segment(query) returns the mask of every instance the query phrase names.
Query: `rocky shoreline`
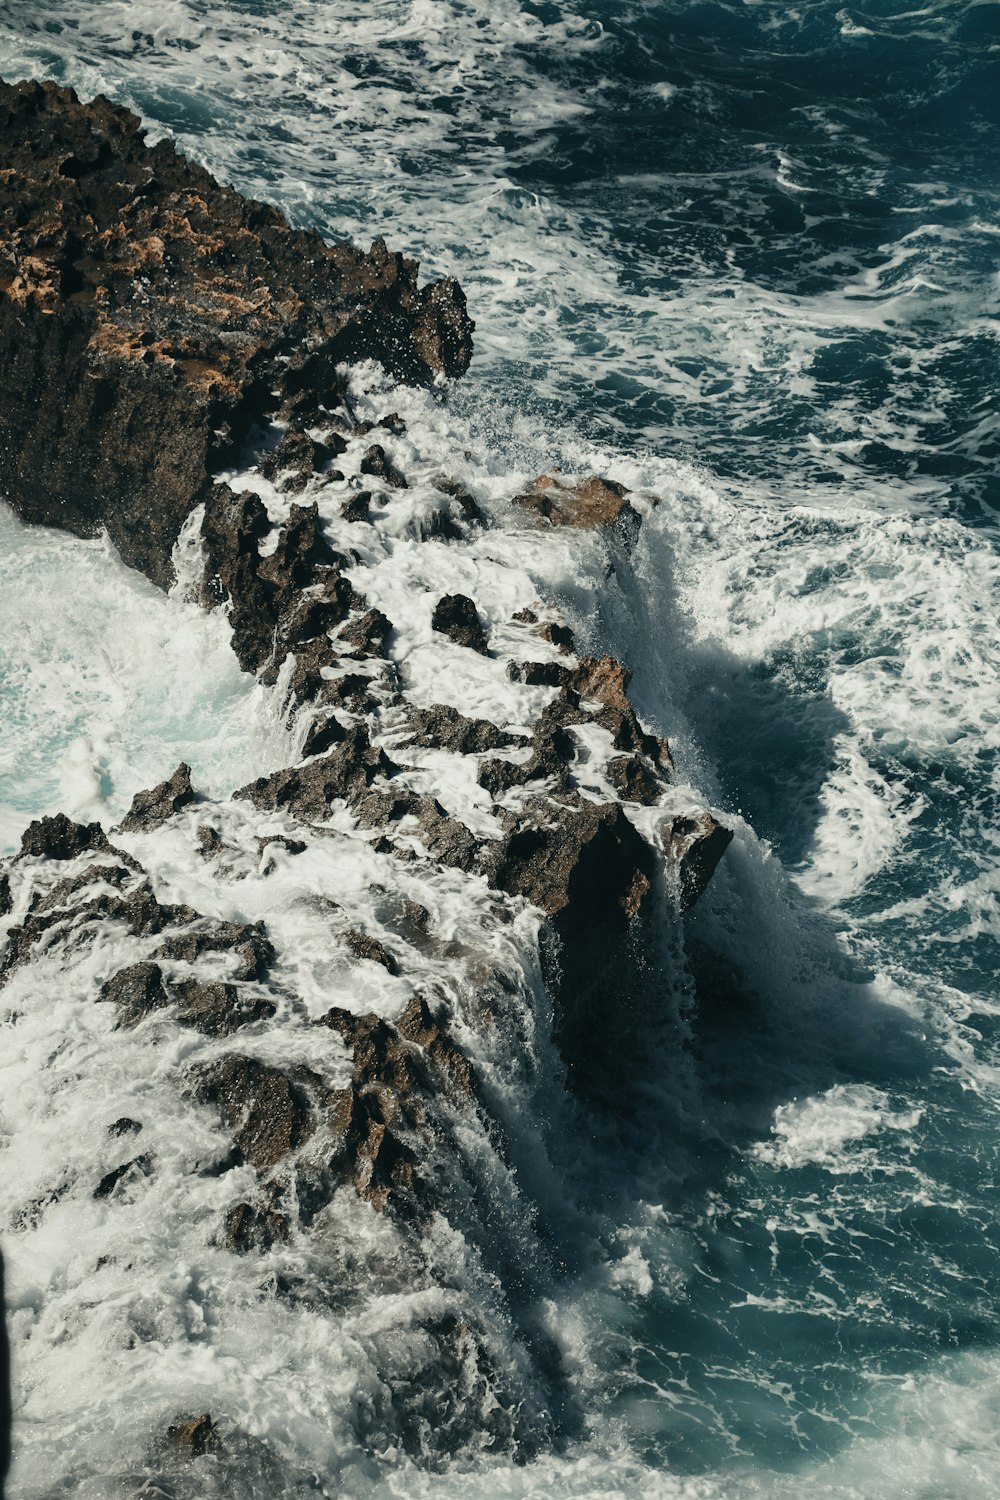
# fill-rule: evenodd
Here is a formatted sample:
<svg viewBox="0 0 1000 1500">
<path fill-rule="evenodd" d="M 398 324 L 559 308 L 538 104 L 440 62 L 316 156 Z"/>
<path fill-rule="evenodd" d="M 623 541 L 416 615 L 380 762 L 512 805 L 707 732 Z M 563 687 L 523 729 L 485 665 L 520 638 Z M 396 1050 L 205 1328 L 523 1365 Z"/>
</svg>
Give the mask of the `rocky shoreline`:
<svg viewBox="0 0 1000 1500">
<path fill-rule="evenodd" d="M 0 879 L 5 1024 L 16 1029 L 55 973 L 94 1035 L 154 1037 L 178 1098 L 215 1144 L 191 1172 L 222 1184 L 203 1233 L 225 1253 L 250 1259 L 323 1235 L 345 1189 L 390 1222 L 422 1285 L 442 1284 L 421 1248 L 431 1220 L 484 1216 L 468 1155 L 470 1133 L 513 1171 L 490 1069 L 480 1064 L 473 1017 L 484 1035 L 527 1024 L 512 1000 L 527 985 L 515 933 L 538 935 L 555 1041 L 571 1093 L 597 1109 L 626 1089 L 631 1048 L 642 1048 L 638 995 L 657 923 L 698 901 L 733 835 L 704 810 L 675 807 L 669 746 L 641 724 L 629 699 L 627 665 L 579 651 L 561 612 L 522 591 L 505 612 L 447 581 L 406 600 L 405 620 L 364 590 L 371 559 L 403 537 L 410 555 L 460 553 L 490 531 L 488 507 L 455 476 L 408 474 L 407 423 L 393 410 L 361 419 L 347 366 L 373 360 L 394 380 L 418 385 L 460 377 L 471 359 L 473 326 L 456 282 L 418 286 L 417 265 L 376 242 L 367 253 L 290 229 L 277 210 L 241 198 L 163 143 L 147 148 L 138 119 L 100 98 L 87 106 L 54 84 L 0 85 L 0 352 L 0 494 L 24 520 L 88 536 L 105 529 L 125 561 L 163 589 L 180 579 L 205 607 L 226 610 L 239 663 L 270 689 L 299 756 L 216 803 L 201 795 L 186 764 L 137 798 L 115 830 L 53 816 L 32 823 Z M 487 1316 L 437 1310 L 420 1324 L 438 1369 L 436 1425 L 451 1401 L 476 1414 L 485 1451 L 531 1456 L 550 1430 L 494 1356 Z M 525 528 L 597 528 L 613 555 L 629 555 L 650 502 L 605 478 L 552 473 L 511 491 L 508 508 Z M 160 1169 L 148 1121 L 123 1113 L 95 1134 L 90 1199 L 106 1209 L 134 1204 Z M 269 920 L 266 883 L 322 857 L 327 873 L 352 860 L 373 903 L 359 915 L 339 884 L 311 891 L 309 923 Z M 383 1372 L 401 1449 L 427 1462 L 427 1382 Z M 314 930 L 336 944 L 336 1003 L 321 1007 L 296 990 L 296 951 Z M 436 702 L 407 678 L 404 658 L 416 632 L 457 686 Z M 225 1443 L 209 1415 L 179 1412 L 167 1435 L 174 1451 L 197 1457 Z M 211 900 L 201 908 L 163 877 L 164 852 L 184 848 Z M 437 920 L 424 895 L 439 881 L 468 901 L 476 936 Z M 6 1232 L 34 1223 L 71 1188 L 54 1183 L 49 1199 L 20 1206 Z M 358 1418 L 357 1440 L 371 1446 L 378 1421 Z M 135 1276 L 121 1244 L 105 1263 Z M 476 711 L 486 700 L 510 704 L 507 718 Z M 386 998 L 370 1010 L 361 999 L 374 983 Z M 429 763 L 455 795 L 432 790 Z"/>
</svg>

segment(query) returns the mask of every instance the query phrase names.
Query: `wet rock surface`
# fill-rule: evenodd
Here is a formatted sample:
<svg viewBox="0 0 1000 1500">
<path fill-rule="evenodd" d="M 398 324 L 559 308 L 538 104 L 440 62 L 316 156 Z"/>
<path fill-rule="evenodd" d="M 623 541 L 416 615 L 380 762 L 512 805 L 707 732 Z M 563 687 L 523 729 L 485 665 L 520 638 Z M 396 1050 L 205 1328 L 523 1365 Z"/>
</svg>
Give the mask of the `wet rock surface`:
<svg viewBox="0 0 1000 1500">
<path fill-rule="evenodd" d="M 0 916 L 8 917 L 0 985 L 44 957 L 88 963 L 79 988 L 103 1042 L 149 1049 L 214 1145 L 198 1149 L 193 1175 L 226 1185 L 212 1212 L 210 1242 L 240 1257 L 278 1257 L 317 1225 L 335 1243 L 345 1199 L 396 1224 L 411 1249 L 460 1193 L 478 1205 L 484 1189 L 466 1155 L 468 1132 L 505 1162 L 503 1128 L 489 1104 L 489 1070 L 473 1064 L 452 998 L 463 985 L 484 1028 L 509 1022 L 516 982 L 487 954 L 495 936 L 535 913 L 560 1054 L 576 1094 L 614 1109 L 627 1095 L 626 1071 L 640 1051 L 642 965 L 669 900 L 680 913 L 702 896 L 733 835 L 703 809 L 674 811 L 670 746 L 642 723 L 629 697 L 630 670 L 614 657 L 578 654 L 574 634 L 554 606 L 481 594 L 475 559 L 441 575 L 457 592 L 428 596 L 431 645 L 450 666 L 412 694 L 406 676 L 415 613 L 359 578 L 358 559 L 385 534 L 402 547 L 467 545 L 488 517 L 457 479 L 421 480 L 402 418 L 359 421 L 344 387 L 343 360 L 369 358 L 411 383 L 462 373 L 472 351 L 464 298 L 452 281 L 420 290 L 415 265 L 377 243 L 366 253 L 292 231 L 274 209 L 242 199 L 162 145 L 147 149 L 135 118 L 99 100 L 85 107 L 63 89 L 0 85 L 0 134 L 9 148 L 0 207 L 0 351 L 14 396 L 0 412 L 0 486 L 24 516 L 89 536 L 104 524 L 125 560 L 165 587 L 177 531 L 200 504 L 201 605 L 226 610 L 237 660 L 274 694 L 301 755 L 214 805 L 196 795 L 187 764 L 134 799 L 119 832 L 139 835 L 150 873 L 111 843 L 102 827 L 57 816 L 32 822 L 0 884 Z M 601 528 L 627 553 L 642 518 L 621 484 L 543 474 L 514 504 L 541 527 Z M 482 1425 L 512 1450 L 525 1439 L 482 1335 L 449 1312 L 422 1319 L 433 1357 L 482 1398 Z M 86 1188 L 111 1213 L 162 1171 L 151 1116 L 148 1133 L 128 1114 L 98 1128 L 104 1148 Z M 394 877 L 368 887 L 369 905 L 351 912 L 337 882 L 313 890 L 314 851 L 338 839 Z M 188 832 L 198 876 L 180 888 L 206 910 L 168 898 L 154 852 Z M 462 888 L 480 912 L 475 965 L 433 895 Z M 167 1436 L 188 1457 L 215 1453 L 218 1431 L 206 1412 L 176 1421 Z M 303 931 L 346 985 L 332 1008 L 316 1006 Z M 216 483 L 254 431 L 247 486 Z M 303 878 L 289 910 L 267 903 L 291 868 Z M 451 662 L 471 698 L 448 704 Z M 413 1395 L 405 1376 L 392 1390 L 402 1414 Z M 402 536 L 390 528 L 411 504 L 416 518 Z M 403 1415 L 393 1441 L 417 1445 Z M 415 885 L 385 894 L 401 871 Z M 128 950 L 106 957 L 106 935 Z"/>
<path fill-rule="evenodd" d="M 444 595 L 434 607 L 431 620 L 432 629 L 444 635 L 456 644 L 483 654 L 487 652 L 487 635 L 474 601 L 466 595 Z"/>
<path fill-rule="evenodd" d="M 453 280 L 419 288 L 416 264 L 376 241 L 368 252 L 292 229 L 276 209 L 243 198 L 176 153 L 168 140 L 147 148 L 139 118 L 101 98 L 83 105 L 69 89 L 34 82 L 0 86 L 0 121 L 5 177 L 0 207 L 0 361 L 7 375 L 0 425 L 0 489 L 24 518 L 91 536 L 104 525 L 124 559 L 164 587 L 172 577 L 170 552 L 184 519 L 209 490 L 210 471 L 238 449 L 254 423 L 285 402 L 337 402 L 338 362 L 374 358 L 399 379 L 420 382 L 463 373 L 470 360 L 472 327 L 461 290 Z"/>
<path fill-rule="evenodd" d="M 126 833 L 147 832 L 161 825 L 183 808 L 197 800 L 191 781 L 191 768 L 185 763 L 181 763 L 171 777 L 150 790 L 141 791 L 135 795 L 130 810 L 120 825 L 120 831 Z"/>
</svg>

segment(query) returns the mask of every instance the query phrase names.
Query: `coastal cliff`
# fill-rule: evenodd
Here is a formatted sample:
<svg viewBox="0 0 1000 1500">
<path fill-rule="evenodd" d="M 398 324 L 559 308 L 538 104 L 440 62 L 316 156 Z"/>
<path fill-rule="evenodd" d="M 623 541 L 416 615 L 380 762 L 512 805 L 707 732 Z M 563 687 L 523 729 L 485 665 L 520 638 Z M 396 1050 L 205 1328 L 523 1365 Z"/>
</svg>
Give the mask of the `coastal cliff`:
<svg viewBox="0 0 1000 1500">
<path fill-rule="evenodd" d="M 142 1287 L 149 1206 L 220 1255 L 269 1266 L 311 1242 L 327 1257 L 328 1284 L 279 1268 L 271 1294 L 340 1315 L 366 1256 L 392 1258 L 402 1287 L 423 1293 L 408 1364 L 365 1346 L 386 1391 L 383 1409 L 358 1412 L 355 1436 L 367 1452 L 391 1446 L 431 1464 L 478 1430 L 483 1451 L 530 1456 L 558 1430 L 559 1355 L 535 1316 L 513 1311 L 520 1248 L 511 1232 L 503 1266 L 471 1288 L 446 1269 L 440 1226 L 460 1221 L 467 1240 L 485 1245 L 496 1224 L 498 1195 L 525 1193 L 497 1075 L 520 1053 L 528 1089 L 550 1029 L 574 1111 L 627 1104 L 629 1072 L 642 1044 L 658 929 L 699 900 L 732 836 L 706 809 L 677 803 L 669 746 L 635 714 L 626 663 L 579 649 L 566 619 L 487 541 L 498 511 L 453 474 L 429 468 L 386 394 L 392 381 L 424 386 L 462 376 L 471 359 L 473 326 L 455 281 L 419 287 L 416 264 L 376 242 L 367 253 L 292 229 L 275 209 L 242 198 L 163 143 L 147 148 L 138 118 L 100 98 L 85 106 L 68 90 L 36 84 L 0 85 L 0 358 L 0 494 L 22 519 L 89 537 L 104 529 L 128 565 L 228 616 L 238 662 L 269 691 L 290 758 L 221 801 L 203 796 L 188 765 L 170 766 L 113 829 L 53 815 L 32 823 L 0 881 L 6 1022 L 40 1038 L 47 986 L 59 985 L 58 1026 L 87 1035 L 136 1086 L 135 1099 L 73 1144 L 74 1162 L 16 1210 L 8 1234 L 31 1228 L 76 1194 L 87 1206 L 87 1248 L 124 1303 Z M 510 486 L 504 510 L 528 536 L 565 528 L 593 533 L 613 565 L 625 566 L 652 500 L 600 476 L 553 473 Z M 170 1463 L 252 1443 L 210 1411 L 192 1413 L 184 1381 L 163 1447 Z M 143 1069 L 168 1089 L 185 1148 L 168 1149 L 141 1105 Z M 376 364 L 375 415 L 361 415 L 355 366 Z M 361 1212 L 386 1224 L 353 1245 L 343 1226 Z"/>
</svg>

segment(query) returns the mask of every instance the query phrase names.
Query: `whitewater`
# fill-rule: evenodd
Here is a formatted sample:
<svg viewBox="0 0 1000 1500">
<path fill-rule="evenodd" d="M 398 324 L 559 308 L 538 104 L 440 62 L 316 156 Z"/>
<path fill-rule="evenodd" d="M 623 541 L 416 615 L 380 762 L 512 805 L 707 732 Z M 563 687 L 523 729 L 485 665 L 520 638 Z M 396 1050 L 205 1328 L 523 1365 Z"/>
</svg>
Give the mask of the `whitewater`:
<svg viewBox="0 0 1000 1500">
<path fill-rule="evenodd" d="M 330 963 L 299 910 L 333 886 L 346 923 L 418 898 L 451 942 L 461 1039 L 504 1102 L 518 1159 L 501 1162 L 485 1137 L 468 1148 L 504 1208 L 492 1242 L 444 1228 L 428 1254 L 472 1308 L 521 1277 L 518 1324 L 501 1350 L 534 1441 L 518 1464 L 492 1457 L 466 1427 L 411 1453 L 394 1448 L 373 1352 L 419 1383 L 420 1351 L 405 1329 L 437 1292 L 395 1261 L 388 1229 L 363 1204 L 346 1202 L 330 1263 L 280 1264 L 297 1297 L 260 1299 L 257 1268 L 162 1229 L 188 1213 L 184 1166 L 205 1150 L 138 1031 L 105 1073 L 90 1066 L 97 1040 L 63 1033 L 70 1003 L 52 974 L 52 1011 L 3 1043 L 0 1120 L 6 1152 L 3 1248 L 15 1369 L 24 1371 L 12 1497 L 138 1495 L 140 1457 L 102 1450 L 101 1414 L 156 1411 L 169 1389 L 257 1432 L 222 1494 L 728 1500 L 805 1495 L 850 1500 L 984 1500 L 1000 1490 L 1000 1244 L 995 1187 L 1000 1148 L 1000 698 L 997 391 L 1000 386 L 1000 6 L 987 0 L 595 3 L 350 0 L 4 0 L 0 76 L 50 78 L 127 105 L 227 183 L 279 206 L 295 225 L 366 244 L 378 235 L 463 285 L 478 329 L 472 369 L 449 390 L 393 391 L 373 368 L 355 372 L 357 409 L 373 419 L 391 402 L 407 422 L 403 467 L 420 482 L 463 451 L 465 482 L 493 522 L 473 545 L 407 550 L 421 517 L 401 508 L 357 566 L 363 590 L 399 627 L 411 695 L 504 721 L 527 701 L 483 677 L 445 681 L 412 593 L 474 584 L 486 611 L 558 606 L 584 645 L 630 662 L 636 710 L 671 742 L 680 796 L 714 807 L 737 834 L 707 893 L 681 925 L 665 922 L 656 966 L 664 1021 L 641 1092 L 621 1117 L 584 1114 L 562 1096 L 530 921 L 493 935 L 490 963 L 510 977 L 508 1030 L 480 1034 L 470 1001 L 490 915 L 449 877 L 373 893 L 366 862 L 260 872 L 251 814 L 221 830 L 242 861 L 241 908 L 298 947 L 294 983 L 316 1009 L 330 1002 Z M 29 818 L 59 810 L 109 823 L 181 760 L 220 799 L 296 750 L 273 693 L 238 671 L 224 618 L 191 603 L 183 547 L 169 598 L 122 565 L 109 545 L 28 528 L 0 519 L 0 841 L 13 851 Z M 147 1109 L 166 1171 L 123 1229 L 148 1274 L 148 1306 L 127 1309 L 147 1352 L 89 1389 L 90 1340 L 118 1338 L 116 1288 L 83 1266 L 96 1235 L 90 1201 L 45 1199 L 83 1171 L 83 1124 L 108 1098 Z M 553 466 L 620 480 L 641 498 L 644 525 L 630 559 L 579 533 L 531 533 L 509 513 L 512 486 Z M 227 900 L 178 833 L 168 848 L 135 846 L 172 890 L 202 906 Z M 522 1350 L 556 1346 L 566 1380 L 546 1385 Z M 368 1296 L 337 1305 L 347 1266 L 368 1268 Z M 379 976 L 362 1004 L 389 1015 L 395 981 Z M 243 1317 L 212 1323 L 215 1287 Z M 317 1041 L 289 1027 L 286 1062 Z M 53 1202 L 26 1234 L 22 1205 Z M 448 770 L 427 751 L 428 788 Z M 476 818 L 471 787 L 449 793 Z"/>
</svg>

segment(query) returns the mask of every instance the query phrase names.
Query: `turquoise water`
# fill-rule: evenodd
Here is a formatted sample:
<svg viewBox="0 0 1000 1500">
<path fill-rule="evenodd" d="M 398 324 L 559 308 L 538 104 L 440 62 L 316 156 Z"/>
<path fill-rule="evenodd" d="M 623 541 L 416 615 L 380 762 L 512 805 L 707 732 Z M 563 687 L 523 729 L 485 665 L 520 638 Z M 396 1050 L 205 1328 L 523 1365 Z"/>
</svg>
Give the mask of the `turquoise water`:
<svg viewBox="0 0 1000 1500">
<path fill-rule="evenodd" d="M 597 1121 L 560 1158 L 588 1234 L 555 1209 L 543 1229 L 568 1267 L 562 1314 L 598 1372 L 569 1391 L 562 1448 L 536 1475 L 455 1479 L 469 1493 L 987 1497 L 1000 1490 L 1000 1246 L 996 1184 L 1000 1153 L 998 561 L 1000 334 L 1000 5 L 993 3 L 758 3 L 481 4 L 471 0 L 133 3 L 8 0 L 0 73 L 51 75 L 129 103 L 225 178 L 329 233 L 385 237 L 464 282 L 478 326 L 474 368 L 447 404 L 484 468 L 596 467 L 663 495 L 628 578 L 615 581 L 582 627 L 636 664 L 636 701 L 672 734 L 680 769 L 744 825 L 714 887 L 680 939 L 665 933 L 664 984 L 688 1041 L 667 1030 L 625 1120 Z M 31 700 L 18 667 L 6 673 L 11 823 L 59 800 L 48 767 L 100 721 L 106 686 L 66 688 L 93 600 L 66 633 L 65 676 Z M 154 691 L 135 742 L 195 753 L 244 692 L 220 663 L 177 720 Z M 30 722 L 59 699 L 40 769 Z M 587 1256 L 617 1259 L 617 1291 L 586 1275 Z M 226 745 L 259 733 L 245 709 L 233 707 Z M 18 585 L 16 546 L 0 567 Z"/>
</svg>

